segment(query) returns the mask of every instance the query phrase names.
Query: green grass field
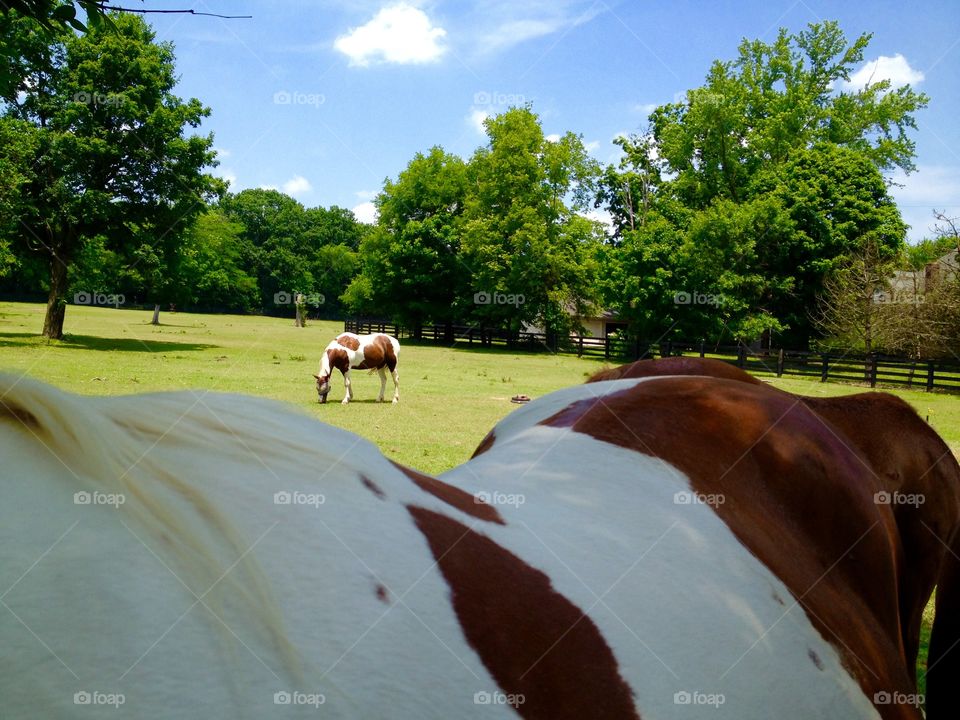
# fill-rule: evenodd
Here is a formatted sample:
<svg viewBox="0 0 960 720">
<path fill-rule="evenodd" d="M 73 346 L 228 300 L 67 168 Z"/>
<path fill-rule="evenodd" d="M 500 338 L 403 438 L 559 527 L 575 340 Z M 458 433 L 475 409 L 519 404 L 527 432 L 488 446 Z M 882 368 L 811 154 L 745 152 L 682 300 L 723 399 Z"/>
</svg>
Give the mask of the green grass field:
<svg viewBox="0 0 960 720">
<path fill-rule="evenodd" d="M 0 303 L 0 369 L 31 375 L 73 392 L 99 395 L 182 389 L 198 389 L 261 395 L 291 403 L 323 421 L 351 430 L 375 442 L 388 457 L 430 473 L 440 473 L 465 461 L 489 429 L 515 407 L 508 399 L 520 392 L 534 397 L 581 382 L 605 362 L 568 356 L 405 344 L 400 355 L 401 402 L 395 406 L 374 403 L 380 383 L 376 375 L 354 372 L 354 404 L 342 407 L 343 385 L 337 374 L 328 404 L 318 405 L 312 374 L 327 343 L 342 330 L 341 322 L 313 322 L 306 328 L 294 328 L 292 320 L 260 317 L 162 313 L 160 327 L 150 326 L 151 312 L 68 306 L 64 341 L 48 341 L 40 337 L 44 307 L 36 304 Z M 960 452 L 960 396 L 898 390 L 940 433 L 956 453 Z M 771 384 L 794 393 L 813 395 L 838 395 L 866 390 L 857 386 L 769 376 Z"/>
<path fill-rule="evenodd" d="M 400 356 L 401 402 L 397 405 L 375 403 L 380 378 L 355 371 L 353 404 L 344 407 L 339 402 L 344 395 L 342 380 L 336 375 L 328 404 L 318 404 L 313 376 L 325 345 L 344 328 L 340 322 L 313 322 L 306 328 L 294 328 L 292 320 L 260 317 L 162 313 L 160 327 L 150 326 L 151 312 L 71 306 L 67 309 L 64 340 L 51 342 L 39 337 L 45 308 L 38 304 L 0 303 L 0 370 L 23 373 L 77 393 L 103 395 L 186 389 L 248 393 L 285 401 L 326 422 L 357 433 L 373 441 L 390 458 L 429 473 L 440 473 L 467 460 L 489 429 L 515 407 L 508 399 L 519 392 L 534 397 L 578 383 L 605 365 L 603 361 L 556 355 L 404 344 Z M 960 396 L 899 390 L 895 393 L 911 403 L 946 440 L 956 455 L 960 450 Z M 796 394 L 824 396 L 866 391 L 858 386 L 767 376 L 772 385 Z M 932 612 L 929 608 L 920 665 L 924 667 Z M 388 400 L 393 385 L 388 379 Z"/>
</svg>

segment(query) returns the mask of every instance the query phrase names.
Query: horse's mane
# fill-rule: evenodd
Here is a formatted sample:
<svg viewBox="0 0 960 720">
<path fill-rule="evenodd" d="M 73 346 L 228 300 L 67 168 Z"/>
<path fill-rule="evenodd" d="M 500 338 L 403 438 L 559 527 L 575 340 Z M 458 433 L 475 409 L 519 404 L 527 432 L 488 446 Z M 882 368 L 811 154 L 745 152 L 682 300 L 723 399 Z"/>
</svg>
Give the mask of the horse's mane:
<svg viewBox="0 0 960 720">
<path fill-rule="evenodd" d="M 146 533 L 146 539 L 195 593 L 211 605 L 222 606 L 224 599 L 240 599 L 253 623 L 274 647 L 289 671 L 299 677 L 302 670 L 299 657 L 290 642 L 268 582 L 249 551 L 254 538 L 243 538 L 203 491 L 204 481 L 216 477 L 221 464 L 246 450 L 262 464 L 265 472 L 280 478 L 304 476 L 303 458 L 318 454 L 315 422 L 274 401 L 225 394 L 181 392 L 105 398 L 80 397 L 30 379 L 0 372 L 0 430 L 24 433 L 24 443 L 39 442 L 65 466 L 62 475 L 73 491 L 85 489 L 124 494 L 125 502 L 117 509 Z M 338 431 L 330 427 L 323 437 L 337 438 Z M 217 556 L 236 559 L 229 566 Z"/>
</svg>

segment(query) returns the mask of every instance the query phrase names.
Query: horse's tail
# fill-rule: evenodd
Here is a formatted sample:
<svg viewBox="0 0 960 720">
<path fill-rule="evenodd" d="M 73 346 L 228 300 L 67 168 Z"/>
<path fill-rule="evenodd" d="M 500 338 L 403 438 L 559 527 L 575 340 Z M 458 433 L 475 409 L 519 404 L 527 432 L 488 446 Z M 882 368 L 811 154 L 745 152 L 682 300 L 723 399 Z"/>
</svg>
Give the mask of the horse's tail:
<svg viewBox="0 0 960 720">
<path fill-rule="evenodd" d="M 938 579 L 936 594 L 935 615 L 930 642 L 926 677 L 927 681 L 926 708 L 928 720 L 941 720 L 960 717 L 960 694 L 957 689 L 957 683 L 960 678 L 960 527 L 956 527 L 942 559 Z"/>
</svg>

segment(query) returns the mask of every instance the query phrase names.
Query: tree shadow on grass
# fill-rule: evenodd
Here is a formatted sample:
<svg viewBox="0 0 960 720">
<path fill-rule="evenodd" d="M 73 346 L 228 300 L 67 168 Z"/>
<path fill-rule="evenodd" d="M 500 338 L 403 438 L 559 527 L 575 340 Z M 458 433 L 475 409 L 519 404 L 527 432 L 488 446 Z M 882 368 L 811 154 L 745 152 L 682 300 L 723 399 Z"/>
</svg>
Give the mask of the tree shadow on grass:
<svg viewBox="0 0 960 720">
<path fill-rule="evenodd" d="M 186 342 L 177 342 L 130 338 L 108 338 L 92 336 L 67 334 L 62 340 L 48 341 L 54 346 L 102 351 L 145 352 L 196 351 L 220 347 L 213 344 Z M 0 332 L 0 347 L 22 347 L 26 345 L 47 344 L 44 339 L 32 333 Z"/>
</svg>

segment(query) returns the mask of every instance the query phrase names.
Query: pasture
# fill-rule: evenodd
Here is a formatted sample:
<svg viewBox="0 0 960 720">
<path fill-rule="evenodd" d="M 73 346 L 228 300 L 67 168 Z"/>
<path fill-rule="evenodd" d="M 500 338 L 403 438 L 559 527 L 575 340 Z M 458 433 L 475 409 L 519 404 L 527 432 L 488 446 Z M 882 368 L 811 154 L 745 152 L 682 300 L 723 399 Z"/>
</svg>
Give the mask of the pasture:
<svg viewBox="0 0 960 720">
<path fill-rule="evenodd" d="M 80 394 L 109 395 L 174 390 L 236 392 L 269 397 L 292 404 L 323 421 L 350 430 L 374 442 L 389 458 L 429 473 L 441 473 L 465 461 L 490 428 L 517 406 L 508 400 L 519 393 L 535 397 L 581 382 L 606 363 L 572 356 L 403 344 L 399 363 L 401 402 L 395 406 L 375 404 L 380 379 L 363 371 L 353 371 L 355 402 L 345 407 L 339 403 L 344 394 L 342 376 L 335 374 L 328 405 L 318 404 L 314 378 L 322 350 L 342 329 L 342 322 L 313 320 L 306 328 L 294 328 L 292 319 L 161 312 L 161 326 L 149 325 L 152 312 L 71 305 L 67 310 L 66 335 L 63 341 L 49 341 L 39 336 L 44 307 L 40 304 L 0 303 L 0 368 L 24 373 Z M 895 393 L 906 400 L 944 437 L 955 453 L 960 453 L 960 398 L 946 394 L 899 390 Z M 770 376 L 766 379 L 776 386 L 797 394 L 824 396 L 864 391 L 858 386 Z"/>
<path fill-rule="evenodd" d="M 172 390 L 196 390 L 199 402 L 206 391 L 233 392 L 264 396 L 287 402 L 323 421 L 352 431 L 372 441 L 391 459 L 428 473 L 439 474 L 467 460 L 489 429 L 516 407 L 509 399 L 520 392 L 535 397 L 581 382 L 606 363 L 570 356 L 402 344 L 399 366 L 401 399 L 398 405 L 374 403 L 380 379 L 363 371 L 353 371 L 354 402 L 347 406 L 340 405 L 344 392 L 342 378 L 337 372 L 328 404 L 318 404 L 314 377 L 322 350 L 344 327 L 337 321 L 313 321 L 305 328 L 295 328 L 292 319 L 161 312 L 161 326 L 150 326 L 151 312 L 70 306 L 67 312 L 67 334 L 63 341 L 49 341 L 38 336 L 44 309 L 40 304 L 0 303 L 0 368 L 26 374 L 74 392 L 98 396 Z M 943 436 L 956 454 L 960 449 L 960 398 L 944 394 L 897 390 Z M 865 390 L 856 386 L 769 376 L 770 383 L 794 393 L 821 396 L 846 394 Z M 921 668 L 925 657 L 932 604 L 930 605 L 921 650 Z"/>
</svg>

